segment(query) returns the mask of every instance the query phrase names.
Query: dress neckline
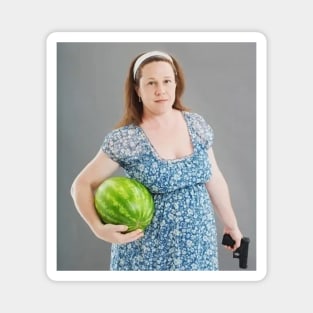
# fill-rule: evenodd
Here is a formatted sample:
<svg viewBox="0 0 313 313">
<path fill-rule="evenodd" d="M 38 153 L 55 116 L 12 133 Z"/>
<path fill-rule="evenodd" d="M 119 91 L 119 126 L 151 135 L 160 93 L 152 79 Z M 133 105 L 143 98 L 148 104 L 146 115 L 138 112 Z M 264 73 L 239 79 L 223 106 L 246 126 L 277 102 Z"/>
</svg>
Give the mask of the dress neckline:
<svg viewBox="0 0 313 313">
<path fill-rule="evenodd" d="M 177 162 L 184 161 L 193 157 L 195 153 L 195 145 L 192 134 L 191 134 L 190 130 L 190 126 L 187 118 L 186 117 L 186 113 L 185 111 L 181 111 L 182 116 L 186 125 L 188 133 L 192 146 L 192 151 L 190 154 L 180 157 L 171 159 L 165 158 L 161 156 L 160 155 L 157 150 L 152 143 L 146 133 L 140 125 L 135 126 L 139 129 L 139 130 L 142 136 L 150 148 L 150 149 L 152 153 L 155 157 L 157 159 L 160 161 L 172 163 L 170 162 Z"/>
</svg>

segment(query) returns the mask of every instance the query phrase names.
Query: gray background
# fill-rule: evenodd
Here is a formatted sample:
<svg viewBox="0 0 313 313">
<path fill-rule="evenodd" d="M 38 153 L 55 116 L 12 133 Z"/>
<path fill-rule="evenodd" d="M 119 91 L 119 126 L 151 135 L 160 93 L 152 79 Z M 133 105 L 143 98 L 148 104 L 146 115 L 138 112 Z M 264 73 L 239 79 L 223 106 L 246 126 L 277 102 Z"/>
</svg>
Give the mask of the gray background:
<svg viewBox="0 0 313 313">
<path fill-rule="evenodd" d="M 122 115 L 124 82 L 131 60 L 139 53 L 155 49 L 169 52 L 179 61 L 183 68 L 186 79 L 186 90 L 183 98 L 185 103 L 191 110 L 204 116 L 215 132 L 214 151 L 220 167 L 229 185 L 233 205 L 243 234 L 251 239 L 248 264 L 248 270 L 256 270 L 256 93 L 256 48 L 254 43 L 59 43 L 57 50 L 57 270 L 108 270 L 110 254 L 110 245 L 96 238 L 78 214 L 70 196 L 70 186 L 76 175 L 97 152 L 106 133 L 112 129 Z M 233 259 L 232 254 L 220 246 L 220 270 L 239 270 L 238 259 Z M 221 241 L 222 229 L 217 218 L 219 242 Z"/>
</svg>

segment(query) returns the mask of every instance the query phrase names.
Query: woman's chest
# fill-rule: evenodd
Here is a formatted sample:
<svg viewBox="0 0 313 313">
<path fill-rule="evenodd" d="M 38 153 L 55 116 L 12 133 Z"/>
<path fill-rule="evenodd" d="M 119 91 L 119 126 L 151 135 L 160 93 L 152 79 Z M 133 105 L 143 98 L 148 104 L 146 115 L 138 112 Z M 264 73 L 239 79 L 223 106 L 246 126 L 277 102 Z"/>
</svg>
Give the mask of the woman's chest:
<svg viewBox="0 0 313 313">
<path fill-rule="evenodd" d="M 186 127 L 177 127 L 169 129 L 148 130 L 144 130 L 148 140 L 155 152 L 160 158 L 172 160 L 182 158 L 191 155 L 193 152 L 193 145 L 191 137 Z"/>
</svg>

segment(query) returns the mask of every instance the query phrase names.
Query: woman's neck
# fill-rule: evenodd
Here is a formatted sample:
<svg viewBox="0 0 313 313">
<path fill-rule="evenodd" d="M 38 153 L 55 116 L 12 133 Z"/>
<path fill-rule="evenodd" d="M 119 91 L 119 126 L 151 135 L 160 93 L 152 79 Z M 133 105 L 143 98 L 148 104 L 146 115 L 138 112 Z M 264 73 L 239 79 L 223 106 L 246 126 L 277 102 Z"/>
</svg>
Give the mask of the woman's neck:
<svg viewBox="0 0 313 313">
<path fill-rule="evenodd" d="M 175 109 L 173 109 L 165 113 L 158 115 L 148 113 L 150 112 L 145 112 L 141 126 L 152 128 L 158 128 L 162 127 L 162 128 L 166 127 L 171 127 L 176 122 L 178 113 L 180 113 L 181 112 Z"/>
</svg>

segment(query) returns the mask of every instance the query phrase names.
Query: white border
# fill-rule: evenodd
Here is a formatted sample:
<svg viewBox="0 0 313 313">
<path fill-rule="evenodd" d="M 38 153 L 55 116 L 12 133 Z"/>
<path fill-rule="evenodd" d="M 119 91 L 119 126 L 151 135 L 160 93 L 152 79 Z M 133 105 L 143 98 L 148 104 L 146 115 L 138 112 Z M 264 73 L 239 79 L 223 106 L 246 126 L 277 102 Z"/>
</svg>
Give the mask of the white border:
<svg viewBox="0 0 313 313">
<path fill-rule="evenodd" d="M 267 271 L 267 236 L 266 232 L 267 210 L 267 41 L 265 36 L 258 32 L 54 32 L 47 37 L 46 46 L 46 71 L 46 102 L 47 106 L 46 113 L 46 164 L 47 168 L 46 185 L 46 221 L 47 233 L 46 268 L 48 277 L 55 281 L 259 281 L 265 278 Z M 56 212 L 57 204 L 56 199 L 57 191 L 56 187 L 57 179 L 57 119 L 56 74 L 57 66 L 57 42 L 255 42 L 257 50 L 257 159 L 257 201 L 256 205 L 257 231 L 256 236 L 257 262 L 255 271 L 219 271 L 215 272 L 205 271 L 198 272 L 150 271 L 135 272 L 129 271 L 118 272 L 114 271 L 57 271 L 57 225 Z"/>
</svg>

